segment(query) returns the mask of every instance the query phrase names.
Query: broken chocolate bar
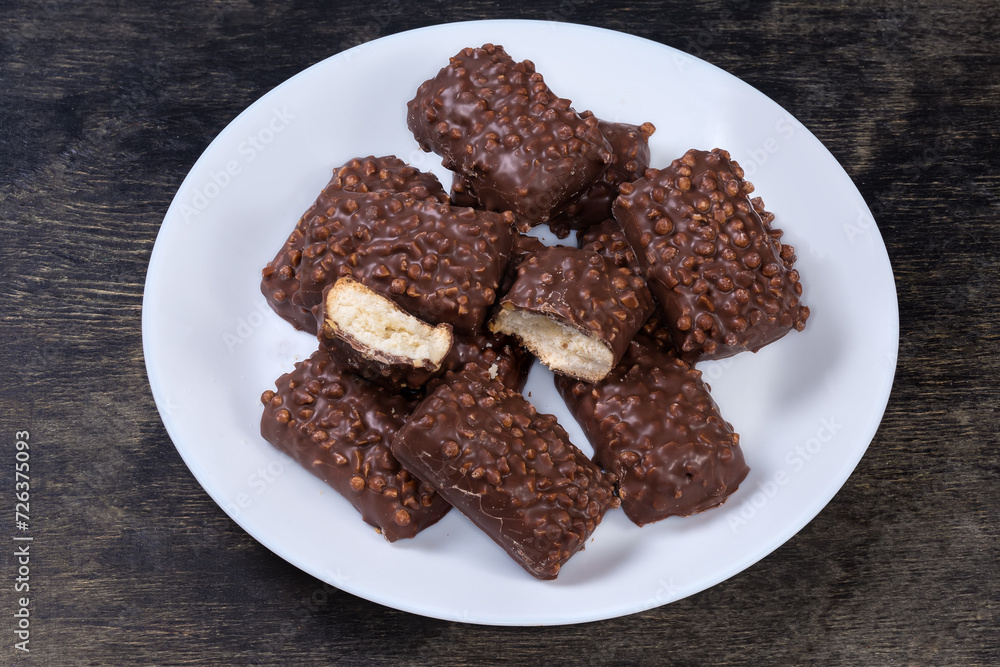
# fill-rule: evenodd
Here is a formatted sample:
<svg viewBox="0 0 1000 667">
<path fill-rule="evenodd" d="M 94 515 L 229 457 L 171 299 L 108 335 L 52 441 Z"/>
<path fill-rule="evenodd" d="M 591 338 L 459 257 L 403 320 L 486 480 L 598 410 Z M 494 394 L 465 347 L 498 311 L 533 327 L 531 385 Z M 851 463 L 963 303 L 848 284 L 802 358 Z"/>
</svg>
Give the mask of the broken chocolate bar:
<svg viewBox="0 0 1000 667">
<path fill-rule="evenodd" d="M 392 390 L 413 390 L 422 387 L 430 377 L 441 371 L 453 344 L 452 326 L 445 324 L 432 326 L 400 309 L 393 301 L 366 287 L 349 276 L 345 276 L 327 288 L 323 300 L 320 342 L 339 359 L 360 375 Z"/>
<path fill-rule="evenodd" d="M 489 325 L 491 330 L 515 336 L 552 370 L 591 382 L 601 379 L 609 373 L 624 353 L 631 339 L 652 312 L 653 300 L 642 279 L 595 252 L 576 248 L 557 246 L 540 249 L 519 264 L 515 283 L 503 298 Z"/>
<path fill-rule="evenodd" d="M 770 228 L 774 216 L 764 210 L 762 200 L 748 198 L 754 187 L 743 179 L 744 172 L 725 150 L 715 149 L 711 152 L 692 150 L 663 170 L 648 169 L 644 178 L 622 185 L 613 208 L 650 288 L 666 315 L 666 323 L 684 358 L 691 361 L 723 358 L 745 350 L 755 351 L 793 330 L 803 330 L 810 311 L 799 301 L 802 291 L 793 248 L 780 242 L 782 231 Z"/>
<path fill-rule="evenodd" d="M 698 371 L 642 333 L 633 339 L 624 358 L 608 377 L 594 385 L 556 375 L 555 385 L 595 449 L 595 462 L 617 477 L 619 495 L 625 515 L 640 526 L 672 516 L 687 516 L 720 505 L 736 490 L 749 471 L 739 444 L 739 437 L 722 417 Z"/>
<path fill-rule="evenodd" d="M 390 444 L 416 404 L 413 400 L 391 394 L 348 371 L 324 350 L 320 349 L 276 381 L 276 391 L 265 391 L 261 398 L 264 408 L 261 423 L 261 433 L 265 440 L 287 454 L 350 501 L 365 521 L 379 530 L 389 542 L 411 537 L 439 520 L 451 506 L 428 485 L 411 475 L 390 452 Z"/>
<path fill-rule="evenodd" d="M 594 182 L 612 158 L 611 147 L 600 131 L 597 118 L 574 111 L 569 100 L 556 97 L 530 61 L 515 62 L 500 45 L 486 44 L 480 48 L 463 48 L 437 75 L 420 85 L 414 98 L 408 103 L 407 124 L 422 149 L 439 154 L 445 167 L 459 173 L 481 206 L 490 210 L 512 210 L 517 216 L 518 228 L 522 231 L 551 218 Z"/>
<path fill-rule="evenodd" d="M 301 302 L 300 285 L 300 268 L 308 224 L 313 217 L 321 213 L 338 191 L 361 193 L 381 192 L 407 193 L 417 199 L 447 203 L 449 198 L 435 175 L 416 170 L 394 156 L 355 158 L 334 170 L 332 178 L 324 189 L 324 193 L 301 218 L 275 257 L 262 271 L 261 291 L 274 311 L 298 329 L 316 333 L 317 323 L 311 306 Z"/>
<path fill-rule="evenodd" d="M 481 327 L 496 297 L 496 291 L 504 274 L 511 245 L 510 216 L 415 199 L 409 195 L 384 192 L 361 194 L 339 191 L 332 196 L 324 192 L 308 225 L 300 262 L 297 300 L 317 318 L 323 290 L 345 274 L 391 299 L 409 313 L 431 324 L 448 323 L 458 332 L 473 333 Z"/>
<path fill-rule="evenodd" d="M 571 443 L 554 416 L 538 413 L 524 397 L 489 376 L 481 366 L 469 363 L 460 373 L 450 373 L 420 405 L 392 442 L 392 450 L 398 459 L 480 527 L 530 574 L 541 579 L 554 579 L 567 561 L 584 546 L 608 509 L 618 505 L 611 485 L 599 468 Z"/>
</svg>

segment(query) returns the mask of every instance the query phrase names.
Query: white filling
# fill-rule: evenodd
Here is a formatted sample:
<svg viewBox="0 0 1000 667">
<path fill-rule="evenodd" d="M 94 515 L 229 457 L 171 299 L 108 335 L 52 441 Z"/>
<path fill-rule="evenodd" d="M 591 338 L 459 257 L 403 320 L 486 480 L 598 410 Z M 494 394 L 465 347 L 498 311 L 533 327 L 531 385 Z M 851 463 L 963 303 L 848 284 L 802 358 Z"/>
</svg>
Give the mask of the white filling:
<svg viewBox="0 0 1000 667">
<path fill-rule="evenodd" d="M 586 334 L 575 328 L 540 314 L 504 307 L 497 315 L 491 327 L 495 331 L 517 336 L 542 362 L 554 370 L 590 381 L 597 381 L 605 377 L 613 368 L 613 356 L 609 348 L 599 340 Z"/>
<path fill-rule="evenodd" d="M 387 355 L 412 359 L 417 362 L 428 359 L 434 367 L 439 366 L 449 351 L 452 343 L 451 328 L 445 325 L 432 326 L 400 309 L 394 302 L 351 279 L 341 278 L 327 294 L 325 316 L 328 324 L 353 338 L 363 345 Z"/>
</svg>

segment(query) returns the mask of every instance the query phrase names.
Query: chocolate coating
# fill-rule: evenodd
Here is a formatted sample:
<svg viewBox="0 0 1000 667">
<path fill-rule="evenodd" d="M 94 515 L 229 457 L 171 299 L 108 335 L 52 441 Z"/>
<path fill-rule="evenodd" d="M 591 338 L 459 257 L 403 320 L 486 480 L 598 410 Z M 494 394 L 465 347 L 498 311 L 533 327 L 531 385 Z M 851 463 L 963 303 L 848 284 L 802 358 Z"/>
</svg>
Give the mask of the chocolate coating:
<svg viewBox="0 0 1000 667">
<path fill-rule="evenodd" d="M 415 401 L 391 394 L 348 372 L 321 348 L 276 381 L 276 391 L 267 391 L 261 396 L 264 407 L 261 423 L 261 433 L 265 440 L 286 453 L 349 500 L 369 524 L 376 527 L 388 541 L 412 537 L 447 514 L 450 506 L 434 489 L 410 474 L 390 452 L 390 443 L 416 405 Z"/>
<path fill-rule="evenodd" d="M 559 98 L 550 89 L 531 61 L 515 62 L 501 46 L 487 44 L 479 48 L 464 48 L 434 77 L 422 83 L 408 105 L 407 124 L 422 149 L 442 155 L 444 167 L 460 173 L 482 206 L 491 210 L 512 210 L 522 231 L 548 219 L 594 182 L 612 156 L 609 144 L 599 130 L 597 119 L 574 112 L 569 100 Z"/>
<path fill-rule="evenodd" d="M 459 371 L 469 363 L 478 364 L 494 375 L 498 381 L 510 389 L 520 392 L 525 385 L 534 357 L 512 337 L 491 332 L 486 328 L 474 334 L 466 334 L 455 336 L 451 350 L 442 364 L 442 372 Z"/>
<path fill-rule="evenodd" d="M 433 377 L 440 374 L 442 367 L 433 365 L 423 360 L 415 360 L 400 356 L 378 355 L 363 349 L 357 342 L 342 336 L 329 336 L 320 334 L 320 346 L 353 373 L 390 391 L 398 393 L 412 392 L 420 389 Z"/>
<path fill-rule="evenodd" d="M 635 337 L 622 361 L 606 379 L 592 385 L 561 376 L 555 378 L 556 386 L 595 449 L 595 461 L 616 476 L 623 510 L 630 519 L 640 526 L 672 516 L 687 516 L 720 505 L 736 490 L 749 471 L 739 444 L 739 437 L 722 417 L 698 371 L 641 333 Z"/>
<path fill-rule="evenodd" d="M 727 357 L 745 350 L 755 351 L 793 330 L 803 330 L 810 310 L 799 302 L 802 290 L 795 264 L 794 248 L 780 243 L 782 232 L 769 226 L 774 216 L 764 210 L 761 199 L 749 200 L 754 187 L 743 179 L 743 171 L 725 150 L 707 151 L 691 150 L 664 170 L 648 169 L 643 179 L 622 185 L 613 209 L 640 264 L 650 288 L 666 314 L 666 323 L 683 357 L 692 361 Z"/>
<path fill-rule="evenodd" d="M 374 192 L 407 193 L 417 199 L 447 203 L 449 199 L 438 179 L 431 173 L 420 172 L 394 156 L 369 156 L 351 160 L 334 170 L 331 180 L 323 190 L 327 200 L 335 196 L 337 191 L 361 193 Z M 302 216 L 276 256 L 262 271 L 261 291 L 274 311 L 298 329 L 316 333 L 317 323 L 312 307 L 303 303 L 299 292 L 302 251 L 309 222 L 319 211 L 323 201 L 318 201 Z"/>
<path fill-rule="evenodd" d="M 618 222 L 613 218 L 609 218 L 578 233 L 578 240 L 581 248 L 598 253 L 612 261 L 615 266 L 626 268 L 639 277 L 643 275 L 642 269 Z M 641 330 L 658 343 L 665 349 L 669 350 L 675 347 L 668 328 L 664 327 L 665 316 L 659 304 L 654 299 L 654 309 Z"/>
<path fill-rule="evenodd" d="M 614 218 L 610 217 L 602 221 L 578 232 L 578 244 L 582 249 L 599 253 L 613 262 L 615 266 L 626 268 L 636 276 L 643 277 L 643 271 L 619 223 Z"/>
<path fill-rule="evenodd" d="M 641 178 L 650 163 L 649 137 L 655 132 L 655 127 L 649 122 L 637 125 L 599 120 L 599 127 L 612 149 L 613 161 L 607 165 L 593 184 L 560 213 L 549 220 L 548 225 L 558 238 L 565 238 L 572 229 L 585 229 L 613 216 L 612 203 L 619 193 L 620 184 Z"/>
<path fill-rule="evenodd" d="M 528 256 L 517 268 L 518 276 L 513 285 L 500 302 L 500 309 L 491 321 L 491 330 L 496 330 L 499 314 L 506 309 L 514 309 L 544 315 L 598 340 L 611 351 L 612 362 L 608 370 L 615 365 L 624 353 L 632 337 L 641 327 L 653 310 L 653 300 L 643 280 L 625 268 L 615 266 L 612 261 L 593 251 L 561 246 L 543 248 Z M 563 368 L 552 368 L 559 372 L 570 372 Z M 531 348 L 531 343 L 522 339 Z"/>
<path fill-rule="evenodd" d="M 324 288 L 346 274 L 391 299 L 407 312 L 431 324 L 449 323 L 459 332 L 473 333 L 481 327 L 496 297 L 496 291 L 504 274 L 511 246 L 510 216 L 415 199 L 409 195 L 383 192 L 363 194 L 325 191 L 318 200 L 308 224 L 299 273 L 298 300 L 316 316 Z"/>
<path fill-rule="evenodd" d="M 513 285 L 516 279 L 518 274 L 517 270 L 521 262 L 525 260 L 528 256 L 545 248 L 546 246 L 542 241 L 535 237 L 527 235 L 522 233 L 518 233 L 513 236 L 512 250 L 499 291 L 500 298 L 507 293 Z"/>
<path fill-rule="evenodd" d="M 418 407 L 392 443 L 394 454 L 483 530 L 529 573 L 541 579 L 554 579 L 570 557 L 583 548 L 608 509 L 618 504 L 611 485 L 596 465 L 569 441 L 568 436 L 552 415 L 540 414 L 518 393 L 489 377 L 482 367 L 472 363 L 458 373 L 450 373 Z"/>
</svg>

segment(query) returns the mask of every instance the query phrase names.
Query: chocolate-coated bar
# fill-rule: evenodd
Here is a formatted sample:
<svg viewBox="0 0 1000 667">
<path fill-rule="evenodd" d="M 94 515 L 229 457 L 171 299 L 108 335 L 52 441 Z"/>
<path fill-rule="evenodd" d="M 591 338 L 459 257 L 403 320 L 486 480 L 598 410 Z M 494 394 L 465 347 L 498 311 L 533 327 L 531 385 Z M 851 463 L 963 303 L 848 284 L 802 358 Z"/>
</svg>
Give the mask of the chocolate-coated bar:
<svg viewBox="0 0 1000 667">
<path fill-rule="evenodd" d="M 414 98 L 408 103 L 407 124 L 422 149 L 440 154 L 444 166 L 462 175 L 480 205 L 491 210 L 512 210 L 517 216 L 518 228 L 522 230 L 551 218 L 594 182 L 612 158 L 611 147 L 600 131 L 596 117 L 576 113 L 568 100 L 556 97 L 530 61 L 515 62 L 500 45 L 487 44 L 480 48 L 463 48 L 437 75 L 420 85 Z"/>
<path fill-rule="evenodd" d="M 384 191 L 409 194 L 415 198 L 447 203 L 449 198 L 434 174 L 421 172 L 394 156 L 355 158 L 334 170 L 332 178 L 317 201 L 301 218 L 273 260 L 262 271 L 261 291 L 275 312 L 298 329 L 316 333 L 317 322 L 311 306 L 301 302 L 299 275 L 307 228 L 313 217 L 321 213 L 338 191 L 361 193 Z"/>
<path fill-rule="evenodd" d="M 594 384 L 583 383 L 564 376 L 556 376 L 555 385 L 594 448 L 596 462 L 616 476 L 623 510 L 630 519 L 640 526 L 672 516 L 686 516 L 720 505 L 736 490 L 749 471 L 739 444 L 739 437 L 722 417 L 698 370 L 643 334 L 639 334 L 633 340 L 624 358 L 606 379 Z"/>
<path fill-rule="evenodd" d="M 666 315 L 666 323 L 683 357 L 692 361 L 727 357 L 745 350 L 755 351 L 793 330 L 803 330 L 810 311 L 800 301 L 802 289 L 794 263 L 794 248 L 780 243 L 781 231 L 770 228 L 774 216 L 764 210 L 762 200 L 748 198 L 754 187 L 743 179 L 744 172 L 725 150 L 691 150 L 663 170 L 648 169 L 644 178 L 622 185 L 613 209 L 640 264 L 650 288 Z"/>
<path fill-rule="evenodd" d="M 430 325 L 400 309 L 393 301 L 356 281 L 349 276 L 344 276 L 325 290 L 322 305 L 320 343 L 342 362 L 363 377 L 394 391 L 418 389 L 444 368 L 444 362 L 453 345 L 452 327 L 448 324 Z"/>
<path fill-rule="evenodd" d="M 581 248 L 599 253 L 613 262 L 615 266 L 626 268 L 639 277 L 644 274 L 618 222 L 613 218 L 609 218 L 597 224 L 578 232 L 578 240 Z M 643 326 L 642 331 L 667 350 L 675 347 L 669 329 L 662 324 L 666 320 L 662 310 L 655 300 L 652 313 Z"/>
<path fill-rule="evenodd" d="M 636 275 L 641 277 L 643 273 L 642 269 L 618 222 L 613 218 L 608 218 L 585 229 L 580 229 L 577 235 L 579 246 L 584 249 L 598 253 L 611 260 L 616 266 L 626 268 Z"/>
<path fill-rule="evenodd" d="M 439 520 L 450 508 L 447 502 L 428 485 L 411 475 L 390 452 L 390 443 L 416 405 L 414 400 L 392 394 L 349 372 L 324 350 L 320 349 L 276 381 L 276 391 L 265 391 L 261 399 L 264 406 L 260 431 L 265 440 L 286 453 L 349 500 L 369 524 L 376 527 L 388 541 L 411 537 Z"/>
<path fill-rule="evenodd" d="M 346 274 L 395 302 L 407 312 L 431 324 L 448 323 L 458 332 L 473 333 L 481 327 L 496 297 L 496 291 L 504 274 L 511 246 L 511 215 L 456 207 L 431 201 L 417 200 L 408 195 L 383 192 L 360 194 L 340 191 L 331 196 L 324 192 L 308 225 L 300 264 L 298 301 L 316 317 L 324 288 Z"/>
<path fill-rule="evenodd" d="M 449 374 L 418 407 L 393 441 L 392 450 L 398 459 L 480 527 L 530 574 L 541 579 L 554 579 L 570 557 L 583 548 L 608 509 L 618 505 L 612 486 L 597 466 L 572 444 L 554 416 L 538 413 L 524 397 L 489 376 L 481 366 L 469 363 L 461 372 Z"/>
<path fill-rule="evenodd" d="M 593 184 L 562 211 L 547 223 L 558 238 L 565 238 L 572 229 L 585 229 L 612 216 L 612 203 L 619 193 L 621 183 L 630 182 L 642 177 L 650 162 L 649 138 L 655 131 L 655 127 L 649 122 L 637 125 L 599 120 L 599 127 L 612 149 L 613 161 L 607 165 Z"/>
<path fill-rule="evenodd" d="M 476 363 L 486 369 L 489 374 L 510 389 L 520 392 L 525 385 L 534 357 L 512 337 L 494 333 L 485 327 L 480 332 L 473 334 L 461 334 L 454 337 L 453 345 L 442 365 L 444 371 L 460 371 L 467 363 Z M 439 375 L 431 379 L 431 385 L 440 379 Z"/>
<path fill-rule="evenodd" d="M 515 336 L 552 370 L 591 382 L 601 379 L 609 373 L 624 353 L 628 343 L 653 311 L 653 300 L 642 279 L 595 252 L 571 247 L 558 246 L 542 248 L 520 263 L 514 284 L 502 299 L 490 323 L 491 330 Z"/>
</svg>

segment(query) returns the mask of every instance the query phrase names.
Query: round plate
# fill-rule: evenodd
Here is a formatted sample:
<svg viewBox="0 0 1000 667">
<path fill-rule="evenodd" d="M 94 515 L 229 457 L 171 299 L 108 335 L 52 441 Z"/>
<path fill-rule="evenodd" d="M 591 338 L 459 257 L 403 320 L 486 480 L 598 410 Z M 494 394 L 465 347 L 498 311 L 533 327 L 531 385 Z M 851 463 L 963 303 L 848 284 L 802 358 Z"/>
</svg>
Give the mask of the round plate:
<svg viewBox="0 0 1000 667">
<path fill-rule="evenodd" d="M 488 21 L 442 25 L 381 38 L 324 60 L 269 92 L 233 121 L 206 150 L 182 184 L 164 220 L 151 257 L 144 296 L 143 341 L 151 388 L 166 429 L 189 468 L 211 497 L 248 533 L 293 565 L 336 587 L 387 606 L 442 619 L 499 625 L 551 625 L 607 619 L 669 603 L 727 579 L 770 553 L 815 517 L 850 475 L 878 429 L 894 375 L 898 335 L 896 296 L 889 259 L 869 209 L 843 169 L 815 137 L 783 109 L 740 80 L 681 51 L 628 35 L 569 23 Z M 804 293 L 812 314 L 804 333 L 792 333 L 758 353 L 700 365 L 725 418 L 735 426 L 752 472 L 724 506 L 690 518 L 672 518 L 638 529 L 620 511 L 610 512 L 584 550 L 572 558 L 555 581 L 535 581 L 457 511 L 412 539 L 389 544 L 339 495 L 264 441 L 259 434 L 260 394 L 316 348 L 316 341 L 273 315 L 259 291 L 260 272 L 339 165 L 356 156 L 393 154 L 450 182 L 437 157 L 420 151 L 405 125 L 406 101 L 462 47 L 501 43 L 516 60 L 531 59 L 557 94 L 609 121 L 653 122 L 652 165 L 665 166 L 689 148 L 725 147 L 742 166 L 797 252 Z M 550 374 L 536 364 L 524 393 L 542 411 L 556 414 L 575 443 L 590 454 L 590 446 L 555 392 Z"/>
</svg>

